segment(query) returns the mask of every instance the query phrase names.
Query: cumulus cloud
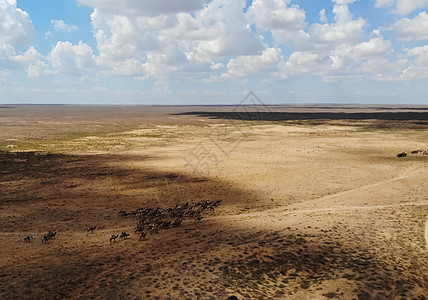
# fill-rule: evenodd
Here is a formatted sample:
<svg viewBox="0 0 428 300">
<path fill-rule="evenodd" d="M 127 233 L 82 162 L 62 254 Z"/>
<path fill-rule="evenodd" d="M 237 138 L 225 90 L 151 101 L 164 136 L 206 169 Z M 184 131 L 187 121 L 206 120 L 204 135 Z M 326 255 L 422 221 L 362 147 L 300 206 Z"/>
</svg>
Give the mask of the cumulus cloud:
<svg viewBox="0 0 428 300">
<path fill-rule="evenodd" d="M 333 0 L 334 4 L 333 10 L 335 18 L 335 22 L 331 23 L 327 23 L 326 13 L 325 9 L 320 12 L 320 17 L 324 24 L 316 23 L 312 24 L 308 27 L 305 21 L 306 15 L 305 11 L 298 6 L 290 3 L 290 1 L 276 0 L 255 0 L 248 11 L 257 26 L 266 31 L 270 31 L 278 43 L 293 43 L 297 50 L 320 49 L 332 49 L 338 45 L 345 43 L 356 43 L 362 40 L 364 33 L 363 27 L 366 23 L 365 19 L 359 18 L 354 20 L 352 15 L 349 11 L 348 5 L 356 1 L 354 0 Z"/>
<path fill-rule="evenodd" d="M 35 36 L 35 30 L 28 14 L 17 7 L 16 0 L 0 0 L 0 69 L 7 69 L 11 70 L 20 68 L 20 63 L 14 59 L 15 55 L 15 46 L 25 46 L 33 40 Z"/>
<path fill-rule="evenodd" d="M 390 41 L 384 39 L 380 34 L 379 30 L 373 30 L 373 37 L 369 41 L 360 43 L 354 46 L 352 56 L 359 58 L 372 58 L 381 57 L 389 54 L 392 52 L 391 43 Z"/>
<path fill-rule="evenodd" d="M 103 73 L 134 77 L 140 79 L 155 78 L 160 79 L 167 75 L 191 73 L 207 74 L 226 68 L 219 78 L 223 80 L 263 74 L 286 77 L 306 73 L 328 76 L 359 70 L 363 70 L 362 65 L 369 60 L 378 58 L 390 50 L 390 44 L 382 38 L 378 31 L 369 41 L 364 41 L 364 27 L 367 21 L 361 18 L 354 19 L 347 6 L 356 0 L 333 0 L 334 22 L 328 23 L 325 10 L 320 11 L 320 17 L 324 23 L 306 24 L 306 12 L 289 0 L 254 0 L 245 14 L 245 1 L 214 0 L 210 1 L 188 1 L 179 8 L 173 5 L 169 7 L 162 1 L 154 2 L 126 1 L 121 9 L 113 1 L 81 0 L 82 3 L 95 6 L 91 17 L 98 49 L 99 56 L 95 56 L 92 49 L 82 42 L 76 45 L 66 42 L 59 42 L 53 49 L 48 58 L 56 72 L 76 73 L 91 69 L 97 69 Z M 257 29 L 271 32 L 276 44 L 293 44 L 295 50 L 285 63 L 280 47 L 264 45 L 262 39 L 250 28 L 251 23 L 255 25 Z M 229 61 L 224 64 L 214 62 L 219 59 Z"/>
<path fill-rule="evenodd" d="M 350 20 L 349 22 L 341 21 L 335 23 L 323 24 L 312 24 L 309 29 L 308 34 L 308 38 L 306 42 L 306 47 L 315 48 L 329 48 L 345 43 L 353 44 L 362 40 L 364 35 L 363 27 L 365 24 L 365 20 L 361 19 L 356 20 Z"/>
<path fill-rule="evenodd" d="M 70 32 L 73 30 L 78 30 L 78 27 L 74 25 L 70 25 L 66 24 L 63 20 L 60 20 L 52 19 L 50 23 L 54 25 L 54 29 L 58 31 Z"/>
<path fill-rule="evenodd" d="M 423 79 L 428 78 L 428 45 L 424 45 L 426 46 L 412 48 L 410 49 L 405 49 L 405 54 L 409 61 L 408 66 L 403 70 L 401 75 L 401 79 L 407 80 L 418 79 Z"/>
<path fill-rule="evenodd" d="M 252 18 L 257 27 L 267 31 L 271 31 L 277 42 L 282 43 L 289 42 L 293 42 L 297 39 L 304 38 L 306 35 L 304 31 L 306 25 L 305 21 L 306 15 L 305 11 L 297 5 L 291 5 L 290 1 L 276 0 L 254 0 L 248 11 L 249 18 Z"/>
<path fill-rule="evenodd" d="M 68 41 L 64 42 L 59 41 L 54 47 L 51 52 L 48 56 L 48 59 L 55 70 L 62 73 L 67 73 L 69 74 L 78 73 L 82 71 L 93 69 L 96 65 L 96 59 L 94 55 L 91 47 L 84 43 L 80 41 L 77 45 L 74 45 Z"/>
<path fill-rule="evenodd" d="M 389 7 L 393 8 L 394 12 L 398 14 L 405 15 L 409 14 L 414 11 L 414 10 L 423 8 L 427 6 L 428 4 L 428 0 L 376 0 L 376 6 L 379 7 Z"/>
<path fill-rule="evenodd" d="M 22 46 L 26 45 L 32 41 L 35 37 L 35 32 L 34 27 L 30 18 L 28 14 L 17 7 L 17 3 L 16 0 L 0 0 L 0 44 L 8 44 L 14 46 Z"/>
<path fill-rule="evenodd" d="M 195 14 L 195 21 L 191 20 L 191 15 L 181 15 L 185 18 L 179 20 L 177 40 L 185 41 L 182 46 L 185 50 L 189 59 L 195 59 L 200 61 L 204 61 L 231 56 L 248 55 L 256 55 L 263 49 L 261 41 L 256 37 L 248 25 L 246 17 L 243 12 L 245 5 L 245 1 L 237 1 L 215 0 L 209 5 Z"/>
<path fill-rule="evenodd" d="M 267 48 L 263 53 L 259 55 L 241 56 L 231 59 L 227 65 L 228 73 L 221 74 L 221 78 L 226 79 L 232 77 L 247 77 L 255 74 L 259 75 L 262 73 L 266 74 L 267 72 L 271 73 L 278 70 L 279 66 L 283 63 L 283 58 L 281 49 L 277 48 Z"/>
<path fill-rule="evenodd" d="M 143 79 L 149 76 L 160 76 L 161 73 L 189 71 L 203 67 L 209 70 L 213 60 L 234 56 L 258 54 L 263 50 L 262 42 L 250 29 L 243 11 L 246 2 L 240 1 L 215 0 L 192 14 L 182 12 L 174 14 L 141 15 L 129 14 L 118 14 L 96 7 L 91 17 L 98 46 L 100 64 L 111 68 L 115 74 L 142 76 Z"/>
<path fill-rule="evenodd" d="M 0 43 L 0 66 L 12 68 L 19 64 L 26 67 L 28 77 L 36 77 L 50 73 L 48 63 L 56 73 L 80 75 L 89 71 L 94 71 L 101 75 L 131 76 L 142 80 L 153 78 L 161 82 L 167 82 L 166 77 L 171 76 L 209 78 L 215 74 L 216 81 L 257 76 L 272 77 L 287 77 L 308 73 L 321 76 L 326 80 L 347 76 L 351 78 L 366 76 L 385 81 L 385 74 L 396 68 L 394 76 L 398 78 L 415 78 L 426 71 L 425 50 L 417 48 L 407 49 L 400 62 L 389 60 L 394 53 L 390 41 L 384 39 L 378 29 L 367 35 L 367 19 L 353 17 L 349 6 L 358 0 L 333 0 L 333 17 L 328 20 L 325 8 L 319 12 L 320 23 L 307 24 L 306 11 L 291 0 L 254 0 L 245 13 L 246 1 L 210 0 L 185 0 L 181 1 L 159 0 L 125 0 L 120 2 L 111 0 L 77 0 L 81 3 L 95 7 L 91 17 L 94 35 L 97 42 L 97 56 L 91 47 L 83 42 L 73 44 L 67 41 L 61 41 L 54 45 L 49 55 L 45 57 L 32 47 L 22 54 L 16 56 L 14 47 L 29 39 L 34 32 L 29 15 L 16 8 L 15 0 L 0 0 L 0 12 L 8 9 L 6 21 L 0 21 Z M 403 18 L 387 28 L 396 32 L 398 39 L 405 41 L 428 39 L 428 14 L 423 11 L 411 19 Z M 402 12 L 406 10 L 400 0 L 377 0 L 376 5 L 390 7 Z M 78 27 L 52 18 L 51 23 L 57 31 L 71 32 Z M 412 10 L 419 8 L 423 1 L 411 1 Z M 16 28 L 29 29 L 16 36 L 14 32 Z M 289 56 L 284 59 L 283 48 L 292 50 Z M 266 33 L 273 39 L 265 42 L 261 36 Z"/>
<path fill-rule="evenodd" d="M 13 57 L 13 60 L 20 62 L 22 65 L 26 66 L 27 75 L 29 78 L 33 78 L 38 77 L 42 75 L 51 73 L 48 66 L 45 61 L 45 57 L 40 53 L 33 47 L 30 47 L 26 52 L 20 55 Z"/>
<path fill-rule="evenodd" d="M 349 11 L 348 4 L 355 2 L 355 0 L 333 0 L 335 3 L 333 10 L 334 14 L 334 18 L 336 22 L 332 23 L 321 24 L 315 23 L 310 26 L 308 32 L 308 38 L 306 47 L 317 48 L 331 48 L 345 43 L 354 44 L 361 41 L 364 35 L 364 30 L 363 28 L 366 23 L 365 19 L 359 18 L 354 20 L 352 15 Z"/>
<path fill-rule="evenodd" d="M 32 45 L 26 52 L 20 55 L 15 56 L 14 59 L 15 60 L 21 62 L 33 62 L 44 58 L 44 56 L 37 51 Z"/>
<path fill-rule="evenodd" d="M 396 31 L 397 39 L 405 41 L 420 40 L 428 40 L 428 14 L 425 12 L 421 12 L 412 19 L 404 18 L 401 19 L 388 28 L 388 29 Z"/>
<path fill-rule="evenodd" d="M 283 77 L 287 77 L 300 74 L 311 73 L 323 76 L 331 76 L 332 73 L 343 72 L 349 70 L 354 61 L 350 54 L 354 52 L 355 45 L 362 42 L 364 34 L 363 27 L 366 21 L 361 18 L 354 20 L 352 15 L 349 11 L 348 5 L 355 0 L 333 0 L 334 4 L 333 10 L 335 22 L 322 24 L 316 23 L 310 25 L 305 38 L 300 40 L 296 45 L 297 50 L 291 54 L 288 60 L 281 68 Z"/>
<path fill-rule="evenodd" d="M 307 73 L 311 73 L 321 76 L 326 80 L 330 81 L 337 77 L 361 78 L 367 72 L 367 68 L 364 68 L 368 61 L 376 61 L 392 52 L 391 43 L 383 38 L 378 30 L 374 30 L 371 37 L 368 41 L 364 41 L 364 26 L 366 21 L 360 18 L 354 19 L 348 8 L 349 4 L 355 2 L 354 0 L 334 0 L 335 4 L 333 9 L 335 22 L 333 23 L 320 24 L 316 23 L 311 25 L 308 30 L 307 40 L 301 42 L 296 51 L 291 54 L 287 62 L 281 66 L 282 76 L 285 77 Z"/>
<path fill-rule="evenodd" d="M 30 64 L 27 68 L 27 76 L 30 78 L 35 78 L 45 74 L 50 74 L 51 72 L 49 69 L 48 65 L 43 61 L 42 60 L 38 60 L 37 62 Z"/>
<path fill-rule="evenodd" d="M 8 44 L 0 44 L 0 69 L 15 69 L 19 68 L 19 64 L 16 62 L 12 60 L 12 59 L 15 54 L 15 48 Z"/>
</svg>

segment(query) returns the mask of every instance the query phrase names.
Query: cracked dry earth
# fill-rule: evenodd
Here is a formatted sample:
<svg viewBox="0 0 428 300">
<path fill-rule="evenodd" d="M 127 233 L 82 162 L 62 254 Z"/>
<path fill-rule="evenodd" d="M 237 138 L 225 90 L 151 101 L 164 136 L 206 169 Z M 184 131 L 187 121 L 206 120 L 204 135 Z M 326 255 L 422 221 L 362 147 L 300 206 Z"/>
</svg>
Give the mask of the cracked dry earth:
<svg viewBox="0 0 428 300">
<path fill-rule="evenodd" d="M 1 144 L 18 143 L 12 152 L 0 152 L 0 244 L 2 251 L 0 259 L 0 299 L 122 298 L 133 299 L 226 299 L 233 294 L 240 299 L 428 299 L 428 245 L 426 240 L 428 208 L 428 157 L 416 156 L 399 159 L 394 155 L 402 150 L 423 148 L 428 140 L 426 128 L 385 127 L 356 126 L 355 122 L 279 123 L 260 122 L 254 125 L 251 134 L 211 175 L 200 178 L 184 167 L 183 158 L 196 145 L 208 136 L 213 127 L 226 124 L 223 120 L 200 120 L 195 117 L 185 116 L 172 120 L 157 111 L 111 133 L 107 117 L 96 121 L 98 126 L 107 128 L 107 132 L 90 132 L 90 138 L 79 136 L 64 140 L 56 138 L 64 134 L 59 124 L 45 124 L 56 136 L 37 137 L 42 149 L 9 140 L 13 132 L 23 140 L 27 138 L 21 130 L 31 128 L 33 119 L 25 119 L 17 126 L 16 118 L 2 124 L 5 130 L 0 137 Z M 171 206 L 181 202 L 180 189 L 185 189 L 185 198 L 192 203 L 205 200 L 222 200 L 221 206 L 213 212 L 207 212 L 201 222 L 186 220 L 181 226 L 147 236 L 147 241 L 139 241 L 133 230 L 137 220 L 132 217 L 122 218 L 117 215 L 118 210 L 134 210 L 139 207 L 155 207 L 166 203 Z M 132 234 L 128 239 L 109 244 L 109 236 L 124 231 Z M 44 244 L 40 242 L 42 234 L 55 229 L 58 237 Z M 32 242 L 24 244 L 23 239 L 28 234 L 35 236 Z M 85 228 L 98 225 L 93 234 L 86 233 Z M 81 131 L 81 118 L 71 123 Z M 122 148 L 106 146 L 114 143 Z M 84 151 L 85 145 L 92 151 Z M 117 125 L 125 120 L 116 120 Z"/>
</svg>

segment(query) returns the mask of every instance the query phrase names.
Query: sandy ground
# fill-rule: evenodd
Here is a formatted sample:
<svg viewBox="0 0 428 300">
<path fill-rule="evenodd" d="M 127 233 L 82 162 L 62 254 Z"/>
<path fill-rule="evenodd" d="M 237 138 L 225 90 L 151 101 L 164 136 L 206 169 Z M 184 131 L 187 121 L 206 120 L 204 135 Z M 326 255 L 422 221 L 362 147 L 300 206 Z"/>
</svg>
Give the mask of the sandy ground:
<svg viewBox="0 0 428 300">
<path fill-rule="evenodd" d="M 0 110 L 0 210 L 0 299 L 120 298 L 133 299 L 226 299 L 233 294 L 240 299 L 428 299 L 428 155 L 410 154 L 413 149 L 428 149 L 427 107 L 284 106 L 270 107 L 259 115 L 234 114 L 231 107 L 94 107 L 69 106 L 2 106 Z M 181 226 L 150 235 L 142 242 L 133 232 L 137 219 L 117 216 L 119 210 L 130 211 L 140 207 L 167 207 L 184 202 L 194 203 L 207 200 L 222 200 L 221 206 L 213 212 L 207 212 L 201 222 L 186 220 Z M 110 236 L 124 231 L 131 233 L 128 239 L 110 243 Z M 56 239 L 41 244 L 41 237 L 50 230 L 58 231 Z M 29 243 L 24 243 L 23 238 L 30 234 L 35 238 Z M 97 225 L 94 234 L 87 233 L 85 228 Z M 397 159 L 396 154 L 405 151 L 410 155 Z M 270 112 L 276 112 L 275 119 L 269 119 Z"/>
</svg>

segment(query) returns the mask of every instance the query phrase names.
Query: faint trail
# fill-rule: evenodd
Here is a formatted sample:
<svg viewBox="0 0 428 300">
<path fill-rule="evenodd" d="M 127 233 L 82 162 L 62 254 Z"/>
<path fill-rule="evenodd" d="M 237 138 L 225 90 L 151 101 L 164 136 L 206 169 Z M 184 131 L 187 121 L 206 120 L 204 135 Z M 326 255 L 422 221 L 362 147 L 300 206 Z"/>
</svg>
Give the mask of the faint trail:
<svg viewBox="0 0 428 300">
<path fill-rule="evenodd" d="M 258 212 L 243 214 L 224 216 L 213 217 L 212 219 L 231 218 L 239 218 L 254 217 L 271 214 L 277 213 L 288 214 L 306 212 L 313 212 L 330 211 L 340 209 L 344 210 L 351 209 L 383 208 L 398 206 L 405 206 L 414 205 L 413 203 L 395 204 L 390 205 L 368 206 L 354 206 L 356 207 L 339 206 L 324 208 L 304 209 L 289 211 L 296 206 L 300 207 L 306 204 L 313 204 L 317 202 L 321 202 L 330 199 L 347 195 L 361 190 L 368 189 L 403 179 L 408 176 L 411 172 L 415 171 L 420 166 L 415 166 L 407 169 L 401 174 L 395 177 L 374 183 L 362 186 L 352 189 L 332 194 L 309 200 L 292 205 L 283 207 L 270 209 Z M 428 203 L 416 204 L 419 205 L 428 205 Z"/>
<path fill-rule="evenodd" d="M 314 199 L 298 203 L 297 205 L 303 205 L 306 203 L 310 203 L 314 204 L 316 202 L 320 202 L 334 198 L 344 196 L 353 193 L 357 191 L 368 189 L 376 187 L 406 178 L 408 175 L 420 167 L 418 166 L 413 166 L 415 167 L 410 167 L 405 170 L 404 172 L 399 175 L 395 177 L 370 184 L 361 186 L 356 188 L 324 196 Z"/>
<path fill-rule="evenodd" d="M 242 219 L 246 218 L 268 216 L 273 214 L 277 214 L 279 216 L 290 215 L 302 213 L 309 213 L 339 211 L 373 209 L 377 209 L 397 207 L 416 206 L 428 206 L 428 202 L 412 202 L 406 203 L 385 205 L 363 206 L 335 206 L 327 208 L 304 209 L 300 210 L 290 210 L 286 208 L 275 209 L 275 211 L 269 210 L 258 212 L 251 213 L 247 214 L 243 214 L 223 216 L 219 216 L 207 218 L 205 219 Z M 428 220 L 427 222 L 426 231 L 426 235 L 427 243 L 428 245 Z"/>
<path fill-rule="evenodd" d="M 292 215 L 302 213 L 331 212 L 337 211 L 378 209 L 395 207 L 416 206 L 428 206 L 428 201 L 423 202 L 415 202 L 396 204 L 361 206 L 331 206 L 326 208 L 298 209 L 292 210 L 294 206 L 283 207 L 265 210 L 263 211 L 250 213 L 225 216 L 220 216 L 208 218 L 206 219 L 242 219 L 254 217 L 273 216 L 271 215 L 278 216 Z M 411 167 L 407 169 L 401 174 L 395 177 L 385 180 L 348 190 L 306 201 L 297 204 L 295 205 L 301 206 L 306 204 L 312 204 L 330 199 L 347 195 L 364 189 L 368 189 L 403 179 L 407 177 L 411 173 L 416 170 L 419 166 Z M 425 236 L 426 247 L 428 250 L 428 218 L 425 227 L 424 238 Z"/>
</svg>

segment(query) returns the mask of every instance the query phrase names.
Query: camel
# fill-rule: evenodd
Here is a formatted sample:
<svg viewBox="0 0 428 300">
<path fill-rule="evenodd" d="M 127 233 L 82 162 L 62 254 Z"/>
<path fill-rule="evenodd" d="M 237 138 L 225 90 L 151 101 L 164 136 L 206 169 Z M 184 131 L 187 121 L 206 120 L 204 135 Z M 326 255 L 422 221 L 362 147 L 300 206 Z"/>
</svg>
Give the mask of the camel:
<svg viewBox="0 0 428 300">
<path fill-rule="evenodd" d="M 32 241 L 31 240 L 34 238 L 30 235 L 27 235 L 24 239 L 23 238 L 24 242 L 28 243 Z"/>
<path fill-rule="evenodd" d="M 127 232 L 122 232 L 119 237 L 119 239 L 125 239 L 131 235 L 126 233 Z"/>
<path fill-rule="evenodd" d="M 54 239 L 55 239 L 55 237 L 57 233 L 56 231 L 49 231 L 48 233 L 43 235 L 42 240 L 41 242 L 43 243 L 47 243 L 49 240 Z"/>
<path fill-rule="evenodd" d="M 403 152 L 396 155 L 396 156 L 400 158 L 402 157 L 406 157 L 407 155 L 407 153 L 405 152 Z"/>
<path fill-rule="evenodd" d="M 160 228 L 163 229 L 168 229 L 170 227 L 171 223 L 171 221 L 166 221 L 168 222 L 161 222 L 159 225 Z"/>
<path fill-rule="evenodd" d="M 89 233 L 93 233 L 94 231 L 97 227 L 98 226 L 90 226 L 92 227 L 88 227 L 87 232 Z"/>
<path fill-rule="evenodd" d="M 140 233 L 139 241 L 140 240 L 141 241 L 142 240 L 146 240 L 146 238 L 147 232 L 143 231 Z"/>
<path fill-rule="evenodd" d="M 156 224 L 149 224 L 148 229 L 148 231 L 152 234 L 157 234 L 159 229 L 159 226 Z"/>
<path fill-rule="evenodd" d="M 174 223 L 172 225 L 173 227 L 177 227 L 180 226 L 181 222 L 182 224 L 182 219 L 175 219 Z"/>
<path fill-rule="evenodd" d="M 121 210 L 118 212 L 118 216 L 123 217 L 124 217 L 128 216 L 128 213 L 126 212 L 127 211 Z"/>
<path fill-rule="evenodd" d="M 136 224 L 138 225 L 134 228 L 134 232 L 136 233 L 141 232 L 145 229 L 145 226 L 140 224 Z"/>
<path fill-rule="evenodd" d="M 112 235 L 110 238 L 110 244 L 113 240 L 113 242 L 117 241 L 115 240 L 120 236 L 118 235 Z"/>
</svg>

